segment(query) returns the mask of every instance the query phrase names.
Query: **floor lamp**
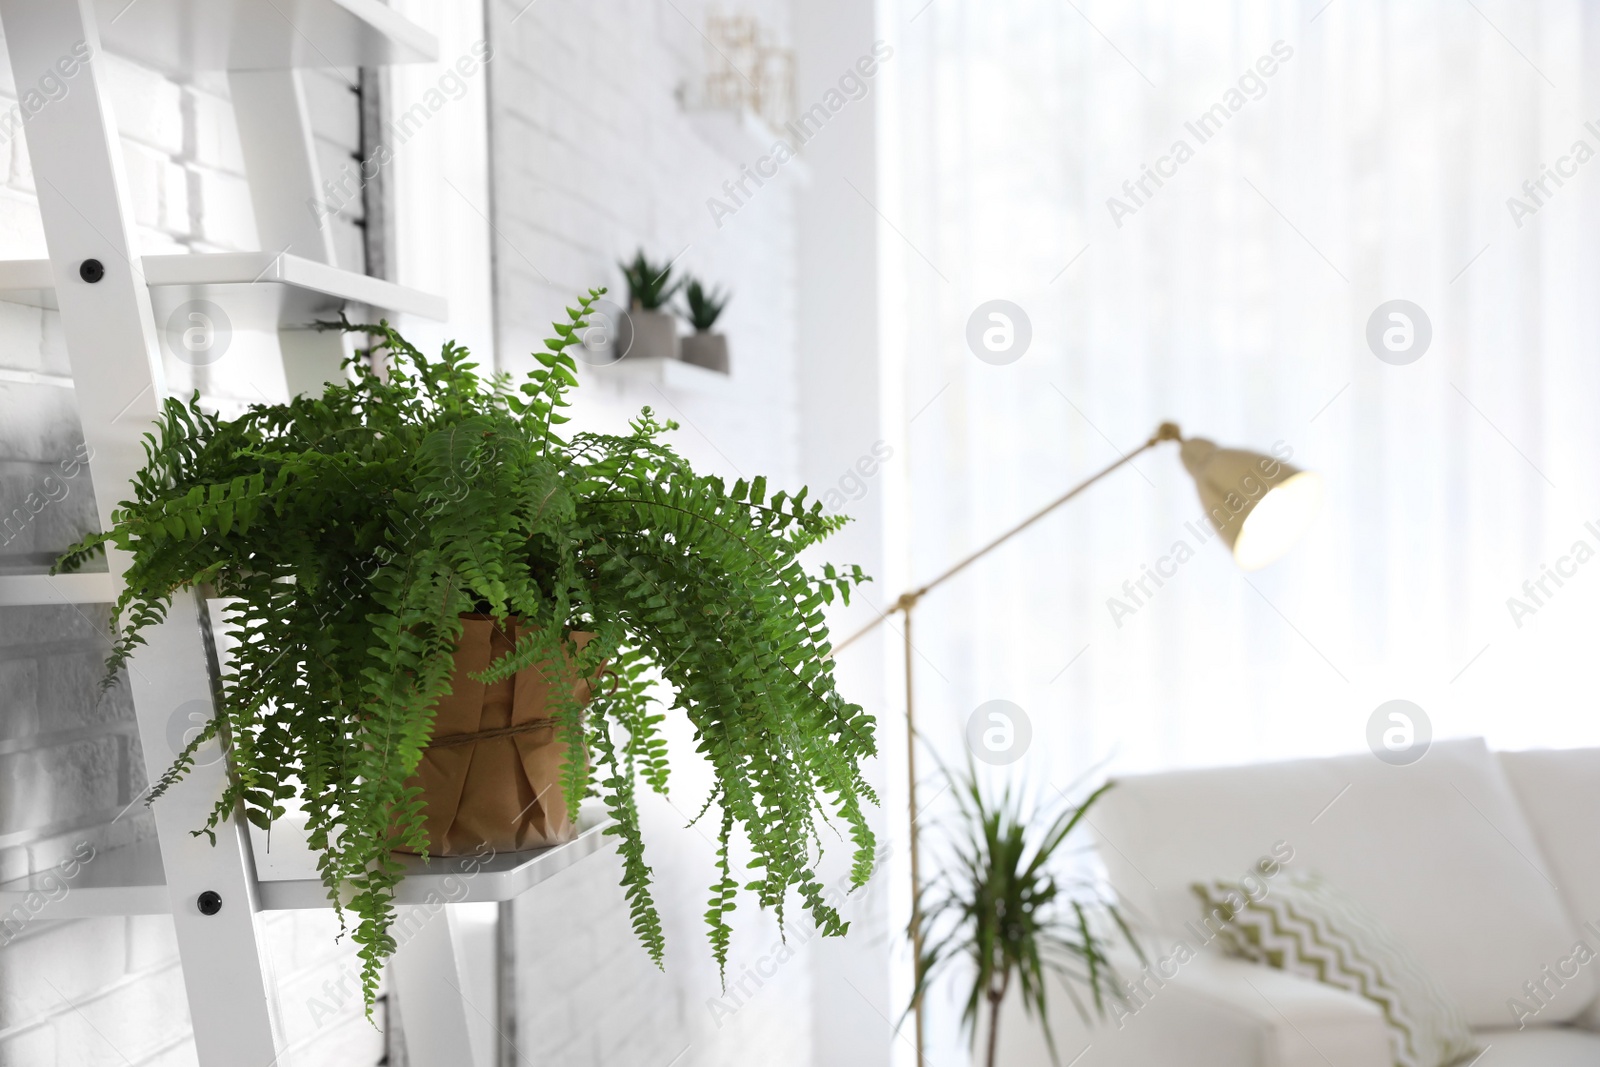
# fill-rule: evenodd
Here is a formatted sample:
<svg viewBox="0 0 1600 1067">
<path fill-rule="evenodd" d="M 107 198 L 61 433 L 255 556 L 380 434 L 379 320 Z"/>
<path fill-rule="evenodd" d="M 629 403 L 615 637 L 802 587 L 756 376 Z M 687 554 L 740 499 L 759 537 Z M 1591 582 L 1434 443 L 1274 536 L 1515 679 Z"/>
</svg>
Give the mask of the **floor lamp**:
<svg viewBox="0 0 1600 1067">
<path fill-rule="evenodd" d="M 1176 423 L 1162 423 L 1146 442 L 1088 478 L 922 586 L 902 594 L 887 612 L 837 646 L 835 655 L 896 613 L 904 615 L 903 635 L 906 702 L 913 952 L 915 960 L 921 960 L 919 838 L 916 771 L 912 627 L 913 613 L 921 598 L 1134 458 L 1165 441 L 1179 442 L 1182 462 L 1193 479 L 1209 519 L 1241 568 L 1254 571 L 1277 560 L 1302 536 L 1321 501 L 1322 487 L 1320 476 L 1296 468 L 1275 457 L 1245 450 L 1224 449 L 1205 439 L 1183 437 Z M 917 1067 L 924 1063 L 924 1030 L 921 997 L 914 1003 Z"/>
</svg>

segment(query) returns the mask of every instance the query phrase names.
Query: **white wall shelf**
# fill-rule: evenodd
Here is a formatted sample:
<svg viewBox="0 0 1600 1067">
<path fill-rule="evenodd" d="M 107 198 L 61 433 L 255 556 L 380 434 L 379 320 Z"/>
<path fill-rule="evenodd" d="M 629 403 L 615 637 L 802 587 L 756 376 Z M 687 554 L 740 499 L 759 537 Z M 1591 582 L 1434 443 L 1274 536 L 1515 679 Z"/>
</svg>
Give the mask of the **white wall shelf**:
<svg viewBox="0 0 1600 1067">
<path fill-rule="evenodd" d="M 430 897 L 461 903 L 508 901 L 603 848 L 609 820 L 583 821 L 579 836 L 570 842 L 522 852 L 497 854 L 482 862 L 466 857 L 440 857 L 427 862 L 416 856 L 396 856 L 407 872 L 396 888 L 396 902 L 401 905 L 426 903 Z M 298 843 L 285 848 L 279 837 L 284 827 L 274 828 L 274 851 L 284 858 L 278 861 L 265 851 L 265 835 L 260 835 L 254 849 L 257 859 L 258 885 L 263 907 L 270 910 L 310 909 L 330 907 L 325 888 L 315 870 L 315 855 Z M 254 838 L 260 832 L 252 828 Z"/>
<path fill-rule="evenodd" d="M 158 842 L 152 838 L 97 853 L 81 866 L 76 876 L 69 881 L 54 870 L 0 882 L 0 911 L 10 913 L 17 909 L 36 918 L 58 919 L 122 915 L 170 914 L 171 907 Z"/>
<path fill-rule="evenodd" d="M 372 67 L 438 59 L 438 45 L 433 36 L 377 0 L 135 0 L 95 0 L 102 41 L 107 50 L 172 73 L 186 74 L 202 70 L 269 70 L 322 67 Z"/>
<path fill-rule="evenodd" d="M 730 375 L 671 358 L 661 357 L 626 357 L 610 363 L 588 364 L 598 380 L 656 386 L 680 391 L 722 395 L 733 393 L 733 384 Z"/>
<path fill-rule="evenodd" d="M 445 320 L 448 310 L 445 298 L 287 253 L 247 252 L 150 255 L 141 258 L 140 272 L 149 288 L 158 325 L 169 312 L 188 300 L 211 299 L 227 312 L 236 328 L 271 329 L 300 326 L 336 315 L 345 303 L 361 304 L 388 313 L 408 313 L 432 320 Z M 59 307 L 51 261 L 44 259 L 0 261 L 0 299 L 51 309 Z M 107 273 L 128 268 L 126 263 L 106 262 Z M 79 278 L 71 278 L 69 284 L 86 285 Z"/>
<path fill-rule="evenodd" d="M 50 871 L 0 883 L 0 915 L 19 909 L 41 920 L 114 915 L 170 913 L 172 907 L 157 841 L 151 838 L 95 854 L 69 882 Z M 541 849 L 499 854 L 479 864 L 474 874 L 467 858 L 437 858 L 426 864 L 420 857 L 399 857 L 406 866 L 406 876 L 396 888 L 396 904 L 411 905 L 442 899 L 455 903 L 507 901 L 603 849 L 609 820 L 587 824 L 574 841 Z M 261 907 L 267 910 L 304 910 L 330 907 L 326 891 L 315 871 L 314 858 L 278 835 L 289 829 L 281 826 L 274 829 L 274 843 L 289 860 L 270 861 L 264 853 L 264 834 L 258 838 L 258 890 Z"/>
</svg>

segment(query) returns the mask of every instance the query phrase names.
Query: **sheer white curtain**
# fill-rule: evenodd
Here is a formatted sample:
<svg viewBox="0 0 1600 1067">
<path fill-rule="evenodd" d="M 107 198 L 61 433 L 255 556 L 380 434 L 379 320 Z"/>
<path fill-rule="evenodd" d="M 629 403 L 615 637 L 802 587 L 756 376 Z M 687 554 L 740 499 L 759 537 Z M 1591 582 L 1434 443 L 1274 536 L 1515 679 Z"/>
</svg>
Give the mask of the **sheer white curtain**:
<svg viewBox="0 0 1600 1067">
<path fill-rule="evenodd" d="M 1600 109 L 1594 90 L 1600 6 L 1568 0 L 1317 0 L 1304 4 L 1209 0 L 1162 4 L 1077 0 L 882 0 L 883 35 L 895 48 L 882 96 L 885 342 L 902 436 L 895 475 L 903 569 L 882 587 L 921 581 L 1175 418 L 1187 433 L 1264 451 L 1280 441 L 1327 480 L 1328 496 L 1309 537 L 1275 567 L 1248 575 L 1184 527 L 1201 509 L 1171 445 L 1146 456 L 923 602 L 917 618 L 919 706 L 931 746 L 958 760 L 965 721 L 982 701 L 1007 698 L 1027 711 L 1035 737 L 1023 766 L 1060 784 L 1107 758 L 1113 772 L 1361 750 L 1372 710 L 1393 697 L 1420 704 L 1438 737 L 1483 734 L 1497 747 L 1600 744 L 1595 686 L 1600 557 L 1578 563 L 1577 541 L 1600 551 L 1600 486 L 1596 314 Z M 991 298 L 1015 302 L 1031 320 L 1032 346 L 1009 366 L 980 362 L 964 339 L 969 315 Z M 1431 322 L 1431 346 L 1409 366 L 1380 362 L 1365 340 L 1369 316 L 1392 299 L 1414 301 Z M 1199 552 L 1119 621 L 1106 603 L 1182 540 Z M 1512 617 L 1510 597 L 1536 610 Z"/>
<path fill-rule="evenodd" d="M 1010 698 L 1031 715 L 1037 755 L 1059 780 L 1103 757 L 1125 770 L 1360 749 L 1370 711 L 1394 696 L 1421 704 L 1439 736 L 1482 733 L 1501 746 L 1600 744 L 1593 685 L 1600 562 L 1568 562 L 1537 603 L 1523 588 L 1583 541 L 1600 550 L 1596 406 L 1600 396 L 1596 309 L 1600 120 L 1593 87 L 1600 6 L 1573 2 L 1331 0 L 1326 7 L 1213 0 L 1161 5 L 1036 0 L 885 0 L 883 33 L 897 48 L 883 104 L 887 346 L 900 405 L 903 580 L 922 580 L 1174 418 L 1187 433 L 1264 451 L 1280 441 L 1330 489 L 1311 536 L 1277 566 L 1246 576 L 1213 541 L 1119 621 L 1106 604 L 1181 539 L 1201 509 L 1171 445 L 1145 457 L 925 601 L 918 616 L 919 677 L 930 737 L 956 740 L 967 715 L 984 699 Z M 1032 346 L 1009 366 L 980 362 L 964 338 L 969 314 L 994 298 L 1015 301 L 1032 321 Z M 1431 347 L 1411 365 L 1381 363 L 1364 337 L 1370 313 L 1391 298 L 1414 301 L 1432 322 Z M 1537 610 L 1512 618 L 1511 596 Z"/>
</svg>

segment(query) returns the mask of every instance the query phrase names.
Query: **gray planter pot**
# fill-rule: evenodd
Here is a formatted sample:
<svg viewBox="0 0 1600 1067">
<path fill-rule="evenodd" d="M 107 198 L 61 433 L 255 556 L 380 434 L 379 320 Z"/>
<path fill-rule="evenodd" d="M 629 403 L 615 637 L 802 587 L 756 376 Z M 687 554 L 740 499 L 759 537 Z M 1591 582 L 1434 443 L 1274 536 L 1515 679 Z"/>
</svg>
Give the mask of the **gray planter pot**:
<svg viewBox="0 0 1600 1067">
<path fill-rule="evenodd" d="M 725 374 L 729 373 L 729 357 L 727 340 L 724 335 L 707 332 L 698 332 L 682 339 L 681 357 L 683 361 L 714 371 Z"/>
<path fill-rule="evenodd" d="M 617 359 L 678 359 L 678 339 L 675 318 L 669 314 L 661 311 L 631 310 L 617 325 L 614 350 Z"/>
</svg>

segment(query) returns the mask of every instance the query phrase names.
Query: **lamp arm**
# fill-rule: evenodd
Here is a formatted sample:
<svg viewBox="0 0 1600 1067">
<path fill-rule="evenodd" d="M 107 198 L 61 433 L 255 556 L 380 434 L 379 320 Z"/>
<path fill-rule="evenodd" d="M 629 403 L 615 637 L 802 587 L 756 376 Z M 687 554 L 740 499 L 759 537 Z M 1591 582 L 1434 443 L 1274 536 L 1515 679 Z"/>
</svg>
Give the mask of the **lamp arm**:
<svg viewBox="0 0 1600 1067">
<path fill-rule="evenodd" d="M 907 612 L 926 594 L 1095 484 L 1139 455 L 1166 440 L 1183 441 L 1177 424 L 1164 421 L 1146 442 L 1073 487 L 1062 495 L 993 540 L 965 557 L 919 588 L 902 594 L 890 608 L 864 627 L 847 638 L 832 650 L 835 655 L 874 629 L 896 612 Z"/>
</svg>

